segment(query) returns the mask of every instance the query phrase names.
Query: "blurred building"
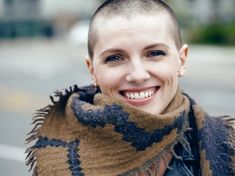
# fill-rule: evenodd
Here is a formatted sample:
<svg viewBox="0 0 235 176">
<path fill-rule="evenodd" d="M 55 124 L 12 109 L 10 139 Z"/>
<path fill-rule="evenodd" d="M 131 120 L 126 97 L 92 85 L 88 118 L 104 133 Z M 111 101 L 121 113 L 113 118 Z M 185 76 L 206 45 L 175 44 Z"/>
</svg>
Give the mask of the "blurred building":
<svg viewBox="0 0 235 176">
<path fill-rule="evenodd" d="M 176 13 L 177 18 L 180 24 L 183 40 L 189 43 L 205 44 L 228 45 L 235 45 L 235 0 L 176 0 L 164 0 L 169 3 Z"/>
<path fill-rule="evenodd" d="M 234 22 L 235 20 L 235 0 L 176 0 L 166 0 L 173 8 L 180 17 L 193 18 L 197 23 L 204 24 L 212 23 L 217 21 L 224 22 Z"/>
<path fill-rule="evenodd" d="M 65 35 L 69 30 L 77 21 L 89 18 L 96 8 L 103 0 L 65 0 L 61 1 L 55 0 L 0 0 L 0 39 L 3 38 L 8 39 L 8 38 L 31 37 L 44 37 L 61 36 Z M 183 26 L 192 23 L 206 24 L 214 22 L 218 20 L 225 22 L 235 22 L 235 0 L 168 0 L 164 0 L 171 5 L 176 12 L 179 19 Z"/>
<path fill-rule="evenodd" d="M 63 35 L 71 25 L 73 25 L 76 21 L 80 19 L 89 18 L 93 12 L 97 5 L 97 1 L 93 0 L 85 1 L 87 0 L 68 0 L 64 1 L 52 0 L 0 0 L 0 38 L 10 38 L 43 36 L 47 37 L 51 37 L 55 35 Z"/>
<path fill-rule="evenodd" d="M 225 22 L 234 22 L 235 20 L 235 0 L 190 0 L 191 2 L 191 8 L 193 16 L 201 23 L 206 24 L 220 21 Z"/>
</svg>

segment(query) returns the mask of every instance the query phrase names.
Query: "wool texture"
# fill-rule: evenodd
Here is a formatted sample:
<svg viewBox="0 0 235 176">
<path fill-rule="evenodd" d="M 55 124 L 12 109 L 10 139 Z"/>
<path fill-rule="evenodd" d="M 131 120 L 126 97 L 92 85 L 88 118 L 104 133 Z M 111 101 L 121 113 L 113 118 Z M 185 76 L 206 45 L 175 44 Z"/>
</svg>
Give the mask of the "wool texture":
<svg viewBox="0 0 235 176">
<path fill-rule="evenodd" d="M 33 169 L 33 175 L 44 176 L 106 176 L 111 176 L 124 175 L 131 176 L 141 172 L 147 173 L 152 176 L 150 168 L 154 165 L 158 166 L 159 162 L 167 153 L 171 153 L 176 157 L 174 150 L 174 146 L 180 142 L 186 150 L 191 150 L 189 145 L 183 134 L 189 130 L 194 130 L 196 134 L 197 138 L 200 157 L 200 165 L 201 175 L 206 176 L 219 176 L 222 172 L 224 176 L 235 175 L 235 143 L 234 118 L 228 116 L 220 117 L 211 117 L 187 95 L 182 93 L 179 89 L 171 102 L 161 115 L 154 115 L 140 110 L 119 100 L 105 96 L 100 93 L 100 89 L 94 86 L 90 86 L 79 88 L 75 86 L 63 92 L 56 91 L 54 96 L 59 98 L 56 102 L 52 96 L 50 97 L 53 104 L 37 111 L 33 119 L 34 127 L 26 140 L 31 146 L 26 151 L 27 155 L 26 164 L 30 166 L 30 170 Z M 196 125 L 195 129 L 189 128 L 189 118 L 194 120 Z"/>
</svg>

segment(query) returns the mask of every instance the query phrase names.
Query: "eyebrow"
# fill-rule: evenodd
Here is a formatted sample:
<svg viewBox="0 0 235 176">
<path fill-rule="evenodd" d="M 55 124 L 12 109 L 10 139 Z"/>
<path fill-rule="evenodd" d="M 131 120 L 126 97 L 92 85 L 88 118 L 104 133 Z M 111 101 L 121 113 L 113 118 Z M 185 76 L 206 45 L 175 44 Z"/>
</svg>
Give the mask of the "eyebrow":
<svg viewBox="0 0 235 176">
<path fill-rule="evenodd" d="M 163 43 L 156 43 L 151 45 L 150 45 L 144 48 L 144 50 L 147 50 L 158 47 L 163 47 L 167 49 L 171 48 L 167 45 Z"/>
<path fill-rule="evenodd" d="M 124 53 L 125 52 L 121 49 L 114 49 L 116 48 L 112 49 L 113 48 L 106 50 L 102 52 L 99 56 L 101 56 L 107 53 L 116 53 L 116 52 L 120 53 Z"/>
<path fill-rule="evenodd" d="M 167 45 L 163 43 L 154 43 L 156 44 L 152 44 L 144 48 L 144 50 L 147 50 L 158 47 L 163 47 L 167 49 L 171 48 Z M 112 53 L 119 52 L 117 53 L 122 53 L 126 52 L 121 49 L 115 48 L 111 48 L 109 49 L 104 51 L 98 56 L 101 56 L 107 53 Z"/>
</svg>

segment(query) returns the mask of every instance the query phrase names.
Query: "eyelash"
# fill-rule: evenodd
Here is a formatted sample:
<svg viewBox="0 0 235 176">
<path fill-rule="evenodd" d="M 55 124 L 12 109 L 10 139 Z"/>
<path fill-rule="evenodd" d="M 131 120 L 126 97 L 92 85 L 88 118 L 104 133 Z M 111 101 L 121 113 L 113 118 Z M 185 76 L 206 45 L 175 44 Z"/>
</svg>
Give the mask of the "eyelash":
<svg viewBox="0 0 235 176">
<path fill-rule="evenodd" d="M 112 56 L 107 56 L 109 57 L 105 58 L 105 63 L 110 63 L 108 62 L 114 63 L 115 62 L 122 61 L 123 60 L 121 56 L 117 55 L 110 55 Z"/>
<path fill-rule="evenodd" d="M 119 55 L 111 55 L 107 57 L 106 57 L 104 62 L 106 63 L 104 64 L 110 63 L 114 63 L 118 62 L 123 61 L 123 58 Z M 147 53 L 147 57 L 156 57 L 165 56 L 168 54 L 162 50 L 154 50 L 152 51 L 151 51 Z"/>
<path fill-rule="evenodd" d="M 147 57 L 153 57 L 166 56 L 166 52 L 165 52 L 161 50 L 152 50 L 154 51 L 150 51 L 147 55 Z"/>
</svg>

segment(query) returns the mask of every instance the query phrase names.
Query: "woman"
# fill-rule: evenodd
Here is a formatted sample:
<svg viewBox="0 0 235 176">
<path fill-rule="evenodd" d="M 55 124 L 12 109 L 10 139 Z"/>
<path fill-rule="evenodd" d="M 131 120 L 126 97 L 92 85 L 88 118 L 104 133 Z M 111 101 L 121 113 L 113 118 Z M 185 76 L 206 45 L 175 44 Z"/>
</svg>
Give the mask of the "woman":
<svg viewBox="0 0 235 176">
<path fill-rule="evenodd" d="M 36 140 L 35 144 L 27 150 L 28 154 L 28 162 L 34 169 L 34 174 L 42 176 L 47 175 L 72 175 L 107 176 L 122 175 L 151 176 L 157 175 L 176 176 L 211 176 L 222 175 L 227 176 L 235 174 L 234 160 L 235 148 L 234 130 L 231 126 L 235 119 L 228 117 L 211 117 L 207 114 L 187 95 L 182 93 L 178 85 L 178 78 L 184 75 L 188 51 L 188 46 L 182 44 L 178 25 L 173 11 L 162 1 L 147 0 L 108 0 L 99 7 L 91 19 L 88 40 L 88 47 L 89 57 L 85 60 L 95 85 L 80 88 L 76 86 L 65 93 L 55 92 L 60 100 L 56 101 L 51 97 L 53 104 L 41 109 L 35 117 L 35 126 L 28 141 Z"/>
</svg>

